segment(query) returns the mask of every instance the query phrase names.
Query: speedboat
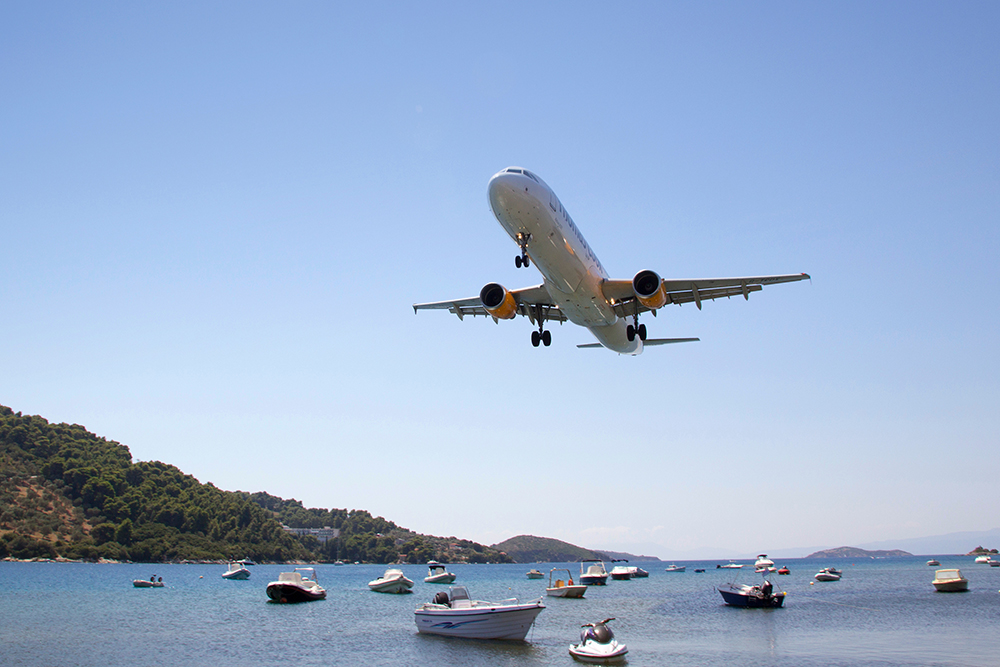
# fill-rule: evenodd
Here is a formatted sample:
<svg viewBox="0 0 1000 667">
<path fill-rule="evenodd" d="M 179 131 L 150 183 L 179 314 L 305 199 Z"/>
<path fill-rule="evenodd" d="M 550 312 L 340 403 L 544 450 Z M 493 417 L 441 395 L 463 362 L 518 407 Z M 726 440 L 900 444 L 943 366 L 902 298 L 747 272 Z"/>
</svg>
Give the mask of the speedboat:
<svg viewBox="0 0 1000 667">
<path fill-rule="evenodd" d="M 755 572 L 759 573 L 766 572 L 774 572 L 776 569 L 774 563 L 771 559 L 767 558 L 766 554 L 759 554 L 754 564 Z"/>
<path fill-rule="evenodd" d="M 393 568 L 388 568 L 382 576 L 368 583 L 369 588 L 373 591 L 377 592 L 398 594 L 411 592 L 414 582 L 406 577 L 401 570 Z"/>
<path fill-rule="evenodd" d="M 645 578 L 649 577 L 649 572 L 640 567 L 633 567 L 632 578 Z"/>
<path fill-rule="evenodd" d="M 527 579 L 540 579 L 544 578 L 544 574 L 540 570 L 532 568 L 526 573 Z"/>
<path fill-rule="evenodd" d="M 268 584 L 266 591 L 268 597 L 272 602 L 287 603 L 293 603 L 325 599 L 326 591 L 318 583 L 314 567 L 295 568 L 293 572 L 283 572 L 279 574 L 279 579 Z"/>
<path fill-rule="evenodd" d="M 991 557 L 988 555 L 980 555 L 975 558 L 975 563 L 980 564 L 988 564 Z"/>
<path fill-rule="evenodd" d="M 616 662 L 623 660 L 628 652 L 627 645 L 618 642 L 614 637 L 614 632 L 606 625 L 615 618 L 608 618 L 598 623 L 588 624 L 582 626 L 579 644 L 570 644 L 569 652 L 572 657 L 582 662 L 599 664 Z"/>
<path fill-rule="evenodd" d="M 449 584 L 455 582 L 456 575 L 447 571 L 445 566 L 435 561 L 428 562 L 429 572 L 428 576 L 424 578 L 424 583 L 445 584 Z"/>
<path fill-rule="evenodd" d="M 828 582 L 833 581 L 839 581 L 841 578 L 841 572 L 835 568 L 831 567 L 827 567 L 820 570 L 814 577 L 818 581 Z"/>
<path fill-rule="evenodd" d="M 665 572 L 686 572 L 686 566 L 677 566 L 676 564 L 672 564 L 666 568 L 665 567 Z"/>
<path fill-rule="evenodd" d="M 157 588 L 164 587 L 161 576 L 157 581 L 157 577 L 155 575 L 149 579 L 151 580 L 139 579 L 133 580 L 133 586 L 139 588 Z"/>
<path fill-rule="evenodd" d="M 251 573 L 244 565 L 242 561 L 229 562 L 229 569 L 221 577 L 232 580 L 245 580 L 249 578 Z"/>
<path fill-rule="evenodd" d="M 580 583 L 588 586 L 599 585 L 606 585 L 608 574 L 602 561 L 598 559 L 589 559 L 581 561 L 580 566 Z M 583 569 L 588 562 L 591 565 L 586 566 L 586 570 Z"/>
<path fill-rule="evenodd" d="M 935 577 L 932 583 L 937 591 L 942 592 L 960 592 L 968 590 L 968 581 L 961 573 L 959 569 L 940 569 L 935 571 Z"/>
<path fill-rule="evenodd" d="M 549 580 L 549 585 L 546 589 L 547 595 L 552 597 L 573 598 L 583 598 L 588 586 L 584 585 L 574 584 L 569 570 L 561 568 L 554 568 L 550 571 Z M 558 578 L 554 583 L 552 579 L 555 572 L 566 572 L 566 581 Z"/>
<path fill-rule="evenodd" d="M 718 590 L 727 604 L 734 606 L 756 608 L 772 608 L 781 607 L 785 596 L 784 592 L 774 593 L 772 584 L 766 578 L 762 584 L 753 586 L 744 584 L 730 583 L 719 586 Z"/>
<path fill-rule="evenodd" d="M 628 566 L 615 565 L 609 573 L 612 579 L 617 580 L 631 580 L 634 569 Z M 628 563 L 627 559 L 613 559 L 611 563 L 624 562 Z"/>
<path fill-rule="evenodd" d="M 738 564 L 730 560 L 729 563 L 721 565 L 716 564 L 716 569 L 739 569 L 743 568 L 743 564 Z"/>
<path fill-rule="evenodd" d="M 419 633 L 478 639 L 499 639 L 523 641 L 538 615 L 545 607 L 541 598 L 522 604 L 516 598 L 495 602 L 472 600 L 465 586 L 452 586 L 450 592 L 440 591 L 434 595 L 433 602 L 423 604 L 415 609 L 415 622 Z"/>
<path fill-rule="evenodd" d="M 937 567 L 935 566 L 940 566 L 940 562 L 936 559 L 931 558 L 933 559 L 928 560 L 926 564 L 928 566 L 932 566 Z"/>
<path fill-rule="evenodd" d="M 992 567 L 1000 567 L 1000 561 L 992 559 L 991 558 L 988 562 L 988 564 Z"/>
</svg>

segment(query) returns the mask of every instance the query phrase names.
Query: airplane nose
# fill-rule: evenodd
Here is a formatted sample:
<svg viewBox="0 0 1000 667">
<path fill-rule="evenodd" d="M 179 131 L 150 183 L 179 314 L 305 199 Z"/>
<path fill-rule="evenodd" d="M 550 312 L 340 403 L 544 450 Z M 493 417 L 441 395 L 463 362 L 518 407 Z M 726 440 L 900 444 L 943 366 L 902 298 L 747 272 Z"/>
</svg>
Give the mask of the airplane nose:
<svg viewBox="0 0 1000 667">
<path fill-rule="evenodd" d="M 512 195 L 519 190 L 519 180 L 517 176 L 503 171 L 496 174 L 490 179 L 488 187 L 488 197 L 491 208 L 495 213 L 505 206 L 504 201 L 509 202 Z"/>
</svg>

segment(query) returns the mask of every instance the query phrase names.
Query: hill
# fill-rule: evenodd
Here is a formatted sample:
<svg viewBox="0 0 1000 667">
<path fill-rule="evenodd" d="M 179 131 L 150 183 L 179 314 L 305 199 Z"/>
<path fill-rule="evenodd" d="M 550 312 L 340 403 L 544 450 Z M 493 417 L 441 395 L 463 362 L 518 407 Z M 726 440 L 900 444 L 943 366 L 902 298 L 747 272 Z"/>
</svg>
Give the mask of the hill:
<svg viewBox="0 0 1000 667">
<path fill-rule="evenodd" d="M 135 463 L 127 446 L 92 434 L 80 425 L 52 424 L 42 417 L 22 415 L 0 405 L 0 558 L 104 559 L 154 562 L 188 560 L 228 560 L 247 557 L 262 562 L 345 559 L 369 562 L 438 561 L 509 562 L 507 557 L 492 549 L 466 540 L 419 535 L 363 510 L 306 509 L 297 500 L 286 500 L 262 493 L 229 492 L 201 482 L 173 466 L 156 461 Z M 286 526 L 306 528 L 329 526 L 337 530 L 338 535 L 322 544 L 314 535 L 296 536 L 282 529 Z"/>
<path fill-rule="evenodd" d="M 810 558 L 875 558 L 898 557 L 912 556 L 914 554 L 901 550 L 880 550 L 870 551 L 854 547 L 839 547 L 841 548 L 828 549 L 815 552 L 805 557 Z"/>
<path fill-rule="evenodd" d="M 603 557 L 600 553 L 570 544 L 556 539 L 524 535 L 520 535 L 493 545 L 492 548 L 505 553 L 517 563 L 547 562 L 574 562 L 587 559 L 598 559 Z"/>
</svg>

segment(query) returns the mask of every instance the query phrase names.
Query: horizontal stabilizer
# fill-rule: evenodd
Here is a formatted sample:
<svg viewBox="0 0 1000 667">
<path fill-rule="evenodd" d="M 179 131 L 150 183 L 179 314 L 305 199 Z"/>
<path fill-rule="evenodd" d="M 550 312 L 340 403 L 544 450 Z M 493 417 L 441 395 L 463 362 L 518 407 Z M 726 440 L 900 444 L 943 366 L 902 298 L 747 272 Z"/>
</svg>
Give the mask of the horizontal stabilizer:
<svg viewBox="0 0 1000 667">
<path fill-rule="evenodd" d="M 699 338 L 666 338 L 664 339 L 649 339 L 643 342 L 643 346 L 653 346 L 677 343 L 701 341 Z M 604 346 L 599 343 L 589 343 L 585 344 L 578 344 L 577 348 L 601 348 Z"/>
</svg>

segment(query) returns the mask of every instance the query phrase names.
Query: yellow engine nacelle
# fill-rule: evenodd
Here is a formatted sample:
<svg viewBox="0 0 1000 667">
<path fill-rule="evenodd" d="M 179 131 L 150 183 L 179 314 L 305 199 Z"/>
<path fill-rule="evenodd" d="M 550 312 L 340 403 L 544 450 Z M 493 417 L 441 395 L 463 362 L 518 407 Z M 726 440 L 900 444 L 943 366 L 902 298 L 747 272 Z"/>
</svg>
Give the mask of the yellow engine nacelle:
<svg viewBox="0 0 1000 667">
<path fill-rule="evenodd" d="M 490 315 L 499 319 L 513 319 L 517 314 L 517 304 L 512 294 L 506 288 L 499 284 L 495 283 L 489 283 L 480 291 L 480 298 L 485 308 Z"/>
<path fill-rule="evenodd" d="M 632 281 L 633 290 L 639 302 L 644 306 L 652 310 L 658 309 L 664 306 L 667 302 L 668 297 L 664 286 L 660 277 L 654 271 L 648 270 L 643 270 L 636 274 Z"/>
</svg>

